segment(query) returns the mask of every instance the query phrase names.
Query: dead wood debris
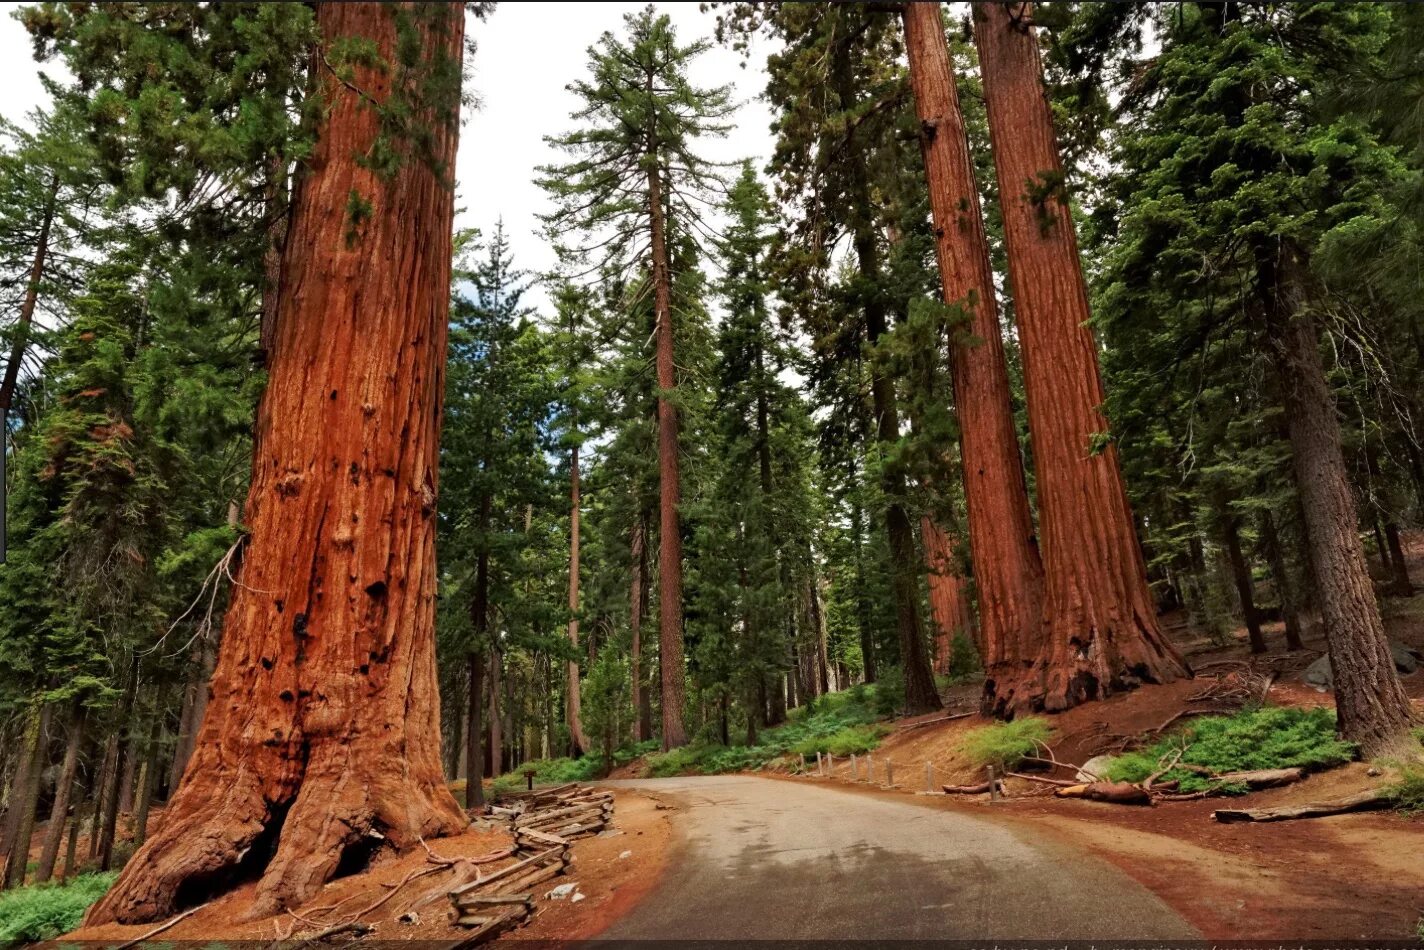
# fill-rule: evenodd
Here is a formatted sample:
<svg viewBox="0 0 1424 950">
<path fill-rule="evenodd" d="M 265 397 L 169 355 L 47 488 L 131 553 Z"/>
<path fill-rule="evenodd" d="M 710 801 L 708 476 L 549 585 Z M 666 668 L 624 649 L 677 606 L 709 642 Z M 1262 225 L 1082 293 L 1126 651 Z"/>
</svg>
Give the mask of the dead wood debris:
<svg viewBox="0 0 1424 950">
<path fill-rule="evenodd" d="M 1338 799 L 1308 803 L 1302 805 L 1252 809 L 1219 809 L 1213 812 L 1213 818 L 1219 822 L 1227 823 L 1240 822 L 1268 822 L 1330 816 L 1389 807 L 1392 799 L 1385 789 L 1375 789 Z"/>
</svg>

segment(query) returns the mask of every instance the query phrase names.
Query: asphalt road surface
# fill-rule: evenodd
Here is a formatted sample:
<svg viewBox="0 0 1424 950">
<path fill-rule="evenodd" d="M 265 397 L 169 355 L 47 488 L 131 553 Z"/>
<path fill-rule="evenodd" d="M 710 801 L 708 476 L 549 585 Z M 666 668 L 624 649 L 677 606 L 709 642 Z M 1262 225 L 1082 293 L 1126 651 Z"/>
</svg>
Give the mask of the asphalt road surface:
<svg viewBox="0 0 1424 950">
<path fill-rule="evenodd" d="M 1199 939 L 1200 935 L 1149 891 L 1107 863 L 1054 842 L 1033 839 L 994 822 L 922 805 L 857 794 L 817 783 L 778 781 L 742 775 L 629 781 L 609 783 L 674 795 L 685 808 L 675 820 L 683 837 L 658 887 L 598 940 L 731 940 L 1158 939 Z"/>
</svg>

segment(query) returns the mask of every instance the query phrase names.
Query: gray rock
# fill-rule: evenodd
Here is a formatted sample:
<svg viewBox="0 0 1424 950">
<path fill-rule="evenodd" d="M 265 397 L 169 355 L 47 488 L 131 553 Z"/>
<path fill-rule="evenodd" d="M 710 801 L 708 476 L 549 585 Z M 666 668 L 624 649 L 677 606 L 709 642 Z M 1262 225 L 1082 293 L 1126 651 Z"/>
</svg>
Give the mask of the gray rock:
<svg viewBox="0 0 1424 950">
<path fill-rule="evenodd" d="M 1081 766 L 1076 776 L 1076 780 L 1085 783 L 1104 779 L 1107 765 L 1115 756 L 1109 755 L 1099 755 L 1091 758 Z"/>
<path fill-rule="evenodd" d="M 1396 641 L 1390 641 L 1390 648 L 1396 670 L 1404 676 L 1417 672 L 1424 663 L 1424 653 Z M 1323 690 L 1333 688 L 1333 672 L 1327 655 L 1319 658 L 1306 669 L 1303 675 L 1304 682 Z"/>
</svg>

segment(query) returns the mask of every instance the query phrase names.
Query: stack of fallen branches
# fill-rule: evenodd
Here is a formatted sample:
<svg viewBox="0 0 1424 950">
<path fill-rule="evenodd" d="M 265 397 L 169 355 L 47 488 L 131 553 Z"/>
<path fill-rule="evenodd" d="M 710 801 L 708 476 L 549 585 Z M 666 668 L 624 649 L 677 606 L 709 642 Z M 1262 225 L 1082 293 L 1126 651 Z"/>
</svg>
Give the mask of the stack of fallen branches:
<svg viewBox="0 0 1424 950">
<path fill-rule="evenodd" d="M 516 835 L 520 829 L 540 831 L 568 839 L 574 839 L 602 831 L 608 824 L 612 814 L 613 800 L 611 793 L 595 791 L 575 784 L 539 792 L 513 796 L 490 809 L 491 817 L 505 820 Z"/>
<path fill-rule="evenodd" d="M 1057 797 L 1077 798 L 1123 804 L 1150 805 L 1160 801 L 1187 801 L 1225 793 L 1229 790 L 1244 788 L 1254 790 L 1289 784 L 1305 778 L 1305 770 L 1298 767 L 1219 773 L 1205 767 L 1180 761 L 1191 746 L 1184 745 L 1160 758 L 1153 772 L 1139 782 L 1105 781 L 1095 776 L 1084 776 L 1092 779 L 1087 782 L 1054 782 L 1059 786 L 1054 793 Z M 1159 781 L 1174 770 L 1189 772 L 1206 780 L 1206 787 L 1190 792 L 1179 792 L 1181 780 Z"/>
<path fill-rule="evenodd" d="M 458 947 L 472 947 L 526 921 L 534 908 L 533 886 L 568 871 L 572 839 L 596 833 L 606 827 L 612 817 L 613 795 L 573 784 L 556 788 L 508 796 L 490 809 L 491 816 L 507 821 L 516 840 L 511 864 L 448 889 L 446 894 L 455 912 L 457 925 L 474 928 Z"/>
</svg>

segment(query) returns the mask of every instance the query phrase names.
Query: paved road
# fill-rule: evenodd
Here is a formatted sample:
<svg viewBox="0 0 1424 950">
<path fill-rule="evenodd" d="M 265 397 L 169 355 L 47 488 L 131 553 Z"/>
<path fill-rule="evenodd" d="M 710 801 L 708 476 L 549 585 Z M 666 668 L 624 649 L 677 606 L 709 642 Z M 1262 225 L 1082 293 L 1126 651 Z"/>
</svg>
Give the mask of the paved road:
<svg viewBox="0 0 1424 950">
<path fill-rule="evenodd" d="M 608 940 L 863 939 L 1174 939 L 1199 937 L 1196 931 L 1147 890 L 1105 862 L 1052 842 L 1031 840 L 996 823 L 953 812 L 839 790 L 836 786 L 735 776 L 610 782 L 675 795 L 686 808 L 676 820 L 685 838 L 658 888 L 599 938 Z"/>
</svg>

